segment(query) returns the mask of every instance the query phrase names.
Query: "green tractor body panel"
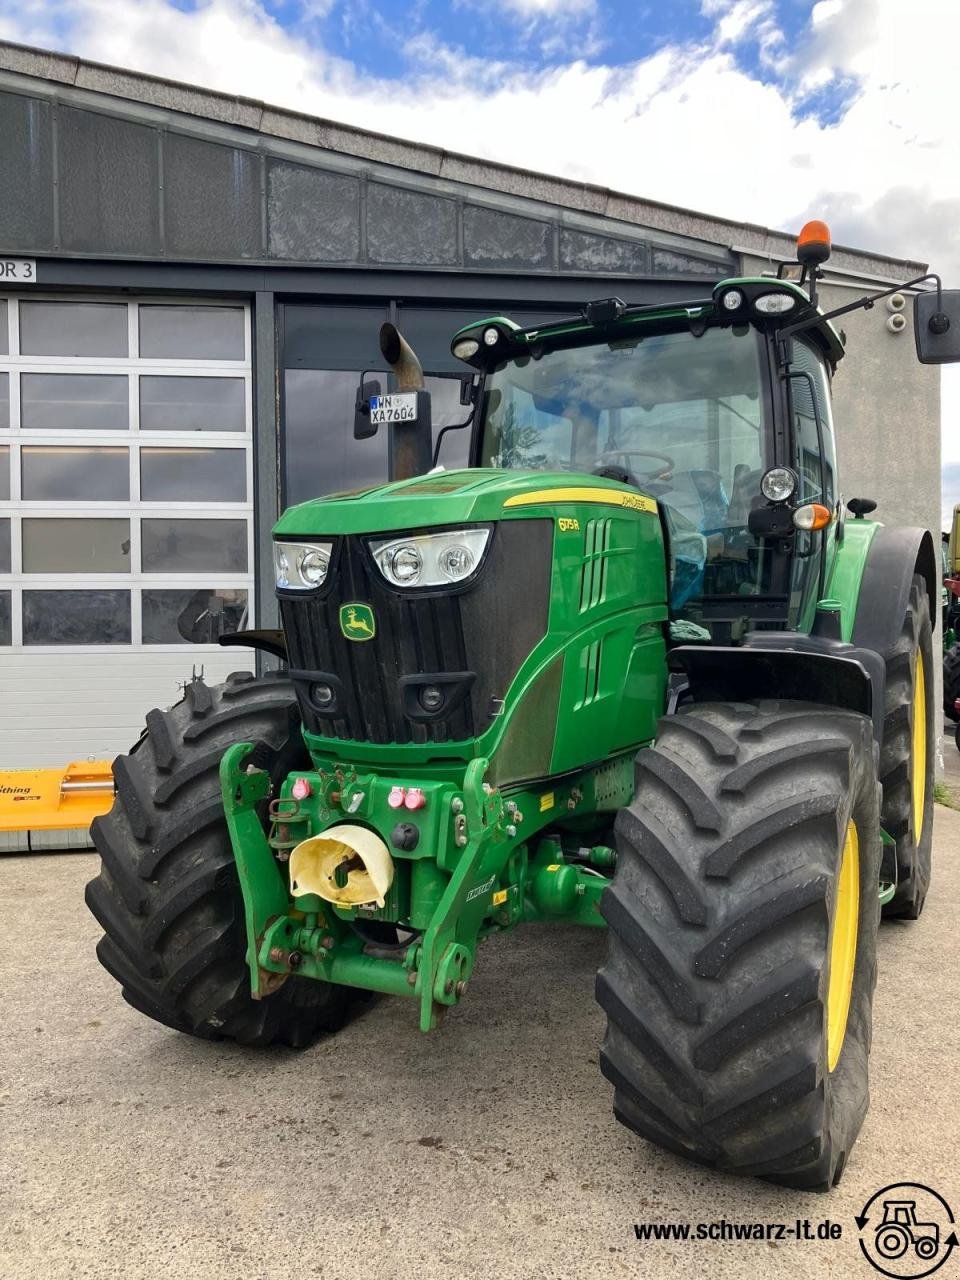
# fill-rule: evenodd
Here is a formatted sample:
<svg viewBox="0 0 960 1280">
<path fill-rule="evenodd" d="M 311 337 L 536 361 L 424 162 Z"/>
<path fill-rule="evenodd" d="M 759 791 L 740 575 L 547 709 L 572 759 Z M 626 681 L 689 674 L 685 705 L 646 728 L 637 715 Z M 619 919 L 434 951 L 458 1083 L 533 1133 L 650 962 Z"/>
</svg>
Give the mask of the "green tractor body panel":
<svg viewBox="0 0 960 1280">
<path fill-rule="evenodd" d="M 846 642 L 851 641 L 860 595 L 860 589 L 871 545 L 877 531 L 881 527 L 878 522 L 865 519 L 847 519 L 844 524 L 842 541 L 832 540 L 831 552 L 826 575 L 826 596 L 840 603 L 842 639 Z"/>
<path fill-rule="evenodd" d="M 275 530 L 278 541 L 298 539 L 332 546 L 330 580 L 317 592 L 281 591 L 281 609 L 314 770 L 290 774 L 272 803 L 273 822 L 266 837 L 256 813 L 265 800 L 265 775 L 245 772 L 252 744 L 237 744 L 224 756 L 221 781 L 245 899 L 254 994 L 267 994 L 292 967 L 298 974 L 419 998 L 424 1030 L 464 992 L 480 936 L 531 919 L 559 919 L 597 926 L 612 820 L 633 793 L 633 756 L 652 737 L 666 701 L 667 558 L 657 503 L 635 489 L 597 476 L 489 470 L 446 472 L 302 504 L 286 512 Z M 359 825 L 377 834 L 392 859 L 393 877 L 380 905 L 346 906 L 306 893 L 292 902 L 276 857 L 343 824 Z M 388 582 L 376 566 L 369 543 L 429 531 L 478 528 L 489 530 L 482 561 L 461 591 L 406 590 Z M 450 715 L 405 726 L 391 701 L 396 682 L 406 680 L 408 698 L 423 684 L 452 690 Z M 365 954 L 357 922 L 399 925 L 417 938 L 396 960 Z M 313 687 L 335 679 L 341 714 L 324 716 L 311 707 Z"/>
</svg>

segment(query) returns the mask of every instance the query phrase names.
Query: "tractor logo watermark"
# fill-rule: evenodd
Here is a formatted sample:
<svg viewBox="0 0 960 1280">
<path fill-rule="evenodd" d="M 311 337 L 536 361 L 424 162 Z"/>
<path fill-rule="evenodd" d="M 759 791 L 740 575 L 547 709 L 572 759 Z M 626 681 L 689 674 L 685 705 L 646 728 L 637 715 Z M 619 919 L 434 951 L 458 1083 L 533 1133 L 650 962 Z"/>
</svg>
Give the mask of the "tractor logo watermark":
<svg viewBox="0 0 960 1280">
<path fill-rule="evenodd" d="M 348 639 L 354 641 L 364 641 L 373 639 L 376 633 L 376 626 L 373 611 L 369 605 L 354 602 L 349 604 L 341 605 L 339 612 L 339 621 L 342 634 Z"/>
<path fill-rule="evenodd" d="M 878 1272 L 895 1280 L 919 1280 L 939 1270 L 960 1242 L 957 1237 L 953 1212 L 945 1199 L 932 1189 L 922 1184 L 906 1182 L 888 1186 L 874 1194 L 855 1218 L 860 1234 L 860 1248 L 864 1256 Z"/>
</svg>

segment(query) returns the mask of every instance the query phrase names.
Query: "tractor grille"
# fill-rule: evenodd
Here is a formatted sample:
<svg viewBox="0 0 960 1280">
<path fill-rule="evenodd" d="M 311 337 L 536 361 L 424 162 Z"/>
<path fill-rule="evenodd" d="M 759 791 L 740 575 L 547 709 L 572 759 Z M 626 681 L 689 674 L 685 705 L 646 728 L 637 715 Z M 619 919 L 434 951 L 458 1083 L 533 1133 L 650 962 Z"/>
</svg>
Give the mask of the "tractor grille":
<svg viewBox="0 0 960 1280">
<path fill-rule="evenodd" d="M 495 526 L 481 573 L 469 589 L 420 594 L 392 589 L 380 575 L 361 536 L 337 538 L 328 581 L 317 593 L 279 597 L 290 667 L 306 730 L 321 736 L 377 743 L 422 743 L 466 740 L 484 732 L 524 658 L 547 631 L 553 524 L 547 520 L 517 520 Z M 437 719 L 421 720 L 411 717 L 403 680 L 420 675 L 463 675 L 462 692 Z M 339 623 L 341 605 L 369 604 L 375 617 L 375 637 L 366 641 L 347 640 Z M 314 689 L 326 676 L 335 691 L 336 704 L 329 714 L 318 708 Z"/>
</svg>

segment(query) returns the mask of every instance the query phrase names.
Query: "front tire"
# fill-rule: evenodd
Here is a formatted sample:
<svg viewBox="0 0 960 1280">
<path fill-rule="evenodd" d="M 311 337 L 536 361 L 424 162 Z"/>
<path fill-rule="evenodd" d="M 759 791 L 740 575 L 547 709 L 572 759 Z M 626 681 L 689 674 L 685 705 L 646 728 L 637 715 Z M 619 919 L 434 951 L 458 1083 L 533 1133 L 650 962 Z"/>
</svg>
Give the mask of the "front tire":
<svg viewBox="0 0 960 1280">
<path fill-rule="evenodd" d="M 881 824 L 895 842 L 897 885 L 893 899 L 884 907 L 884 916 L 917 919 L 921 913 L 930 884 L 933 829 L 933 796 L 935 753 L 935 719 L 932 634 L 929 599 L 924 578 L 914 574 L 900 634 L 894 646 L 885 654 L 886 672 L 883 739 L 880 762 L 880 779 L 883 791 Z"/>
<path fill-rule="evenodd" d="M 292 769 L 308 764 L 292 685 L 277 672 L 259 679 L 240 671 L 215 688 L 197 679 L 187 686 L 183 699 L 168 711 L 150 711 L 145 732 L 130 753 L 114 761 L 116 798 L 110 813 L 95 820 L 90 831 L 102 860 L 100 874 L 86 886 L 86 903 L 105 931 L 96 952 L 105 969 L 121 984 L 123 999 L 143 1014 L 174 1029 L 207 1039 L 227 1038 L 255 1047 L 280 1042 L 299 1048 L 343 1024 L 348 998 L 347 989 L 303 977 L 289 977 L 275 994 L 257 1002 L 251 997 L 242 893 L 222 805 L 218 765 L 227 747 L 240 740 L 256 743 L 251 760 L 278 781 Z"/>
<path fill-rule="evenodd" d="M 636 1133 L 679 1154 L 723 1170 L 760 1176 L 797 1188 L 824 1189 L 837 1182 L 868 1106 L 867 1068 L 879 914 L 879 793 L 872 725 L 860 715 L 823 706 L 769 702 L 756 704 L 698 704 L 660 721 L 656 746 L 638 753 L 636 799 L 617 816 L 618 869 L 600 907 L 610 926 L 608 959 L 598 975 L 597 996 L 608 1017 L 600 1068 L 614 1086 L 614 1114 Z"/>
</svg>

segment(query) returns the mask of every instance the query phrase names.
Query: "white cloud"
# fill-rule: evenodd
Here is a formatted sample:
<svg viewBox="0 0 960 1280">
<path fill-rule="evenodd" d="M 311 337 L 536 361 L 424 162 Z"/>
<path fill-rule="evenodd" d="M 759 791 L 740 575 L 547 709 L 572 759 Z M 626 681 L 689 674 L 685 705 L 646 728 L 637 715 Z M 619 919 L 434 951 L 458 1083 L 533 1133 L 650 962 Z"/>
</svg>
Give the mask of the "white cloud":
<svg viewBox="0 0 960 1280">
<path fill-rule="evenodd" d="M 937 264 L 947 281 L 960 285 L 960 82 L 955 63 L 960 41 L 960 5 L 954 0 L 819 0 L 805 36 L 786 51 L 769 0 L 702 0 L 702 10 L 714 23 L 713 37 L 702 46 L 674 44 L 627 66 L 587 62 L 585 48 L 570 35 L 568 60 L 545 72 L 485 61 L 475 49 L 451 49 L 428 37 L 408 44 L 409 70 L 403 80 L 380 81 L 280 25 L 257 0 L 201 0 L 196 8 L 182 11 L 167 0 L 26 0 L 17 8 L 0 9 L 0 37 L 69 50 L 93 59 L 246 95 L 357 125 L 730 217 L 790 228 L 809 215 L 832 215 L 837 240 Z M 561 24 L 593 9 L 593 0 L 506 0 L 525 22 Z M 825 126 L 803 111 L 812 91 L 829 94 L 839 75 L 856 78 L 857 96 L 839 120 Z M 960 369 L 945 374 L 945 457 L 960 460 Z M 777 73 L 766 84 L 736 63 L 738 45 L 755 40 Z"/>
</svg>

